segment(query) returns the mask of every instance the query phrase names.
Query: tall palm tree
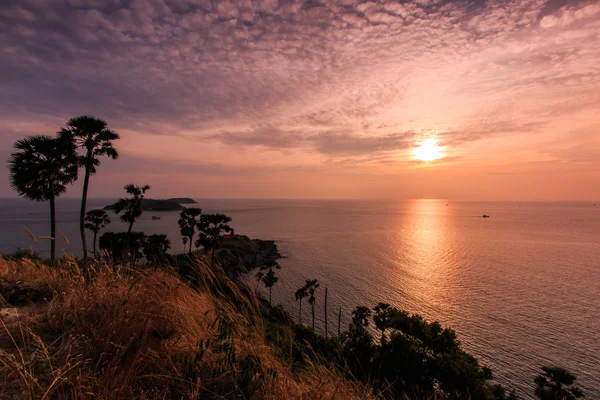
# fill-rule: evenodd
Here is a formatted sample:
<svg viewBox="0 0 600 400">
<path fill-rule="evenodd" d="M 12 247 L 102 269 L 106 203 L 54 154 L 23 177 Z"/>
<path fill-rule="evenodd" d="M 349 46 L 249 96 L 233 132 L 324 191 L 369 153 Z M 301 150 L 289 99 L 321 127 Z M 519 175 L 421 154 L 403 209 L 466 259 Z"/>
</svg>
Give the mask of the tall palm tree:
<svg viewBox="0 0 600 400">
<path fill-rule="evenodd" d="M 118 152 L 113 146 L 113 142 L 120 138 L 118 134 L 112 130 L 108 129 L 106 121 L 91 116 L 83 115 L 71 119 L 67 122 L 66 127 L 59 130 L 59 137 L 69 139 L 74 143 L 76 147 L 82 149 L 83 154 L 80 158 L 80 164 L 84 169 L 85 173 L 80 211 L 80 233 L 83 250 L 83 261 L 85 266 L 87 263 L 87 248 L 85 232 L 85 221 L 87 197 L 90 175 L 96 173 L 96 169 L 100 164 L 99 156 L 107 156 L 113 159 L 118 158 Z"/>
<path fill-rule="evenodd" d="M 312 326 L 314 332 L 315 326 L 315 306 L 316 300 L 315 296 L 316 288 L 317 290 L 320 286 L 320 285 L 316 279 L 314 280 L 306 280 L 306 285 L 305 285 L 309 295 L 308 301 L 311 305 L 312 315 Z"/>
<path fill-rule="evenodd" d="M 91 210 L 86 213 L 85 222 L 85 228 L 93 232 L 93 250 L 94 258 L 96 258 L 96 251 L 97 235 L 103 227 L 111 223 L 111 219 L 109 215 L 103 210 Z"/>
<path fill-rule="evenodd" d="M 196 242 L 196 247 L 202 246 L 207 252 L 211 250 L 211 268 L 213 267 L 215 251 L 220 246 L 223 234 L 228 233 L 233 236 L 234 230 L 228 224 L 233 220 L 225 214 L 202 214 L 198 224 L 199 234 L 199 238 Z"/>
<path fill-rule="evenodd" d="M 260 270 L 267 270 L 266 274 L 263 275 L 261 279 L 263 283 L 269 290 L 269 302 L 270 308 L 272 305 L 272 288 L 277 282 L 279 278 L 275 274 L 275 269 L 279 269 L 281 268 L 276 261 L 268 261 Z"/>
<path fill-rule="evenodd" d="M 298 325 L 301 325 L 302 305 L 302 300 L 307 297 L 308 297 L 308 293 L 306 285 L 304 285 L 295 292 L 295 296 L 296 300 L 299 300 L 299 308 L 298 321 Z"/>
<path fill-rule="evenodd" d="M 150 189 L 150 185 L 141 186 L 137 186 L 132 183 L 124 186 L 124 190 L 132 196 L 128 198 L 121 198 L 118 202 L 110 207 L 118 214 L 123 213 L 120 217 L 121 221 L 129 224 L 127 233 L 129 241 L 134 222 L 142 215 L 142 203 L 146 191 Z"/>
<path fill-rule="evenodd" d="M 187 208 L 181 211 L 180 215 L 180 219 L 178 221 L 179 226 L 181 235 L 185 238 L 184 247 L 185 252 L 185 242 L 189 242 L 189 253 L 190 255 L 192 250 L 193 237 L 194 237 L 196 228 L 201 220 L 199 218 L 202 212 L 203 211 L 199 208 Z"/>
<path fill-rule="evenodd" d="M 373 309 L 374 313 L 373 316 L 373 320 L 375 324 L 377 329 L 381 331 L 381 343 L 383 344 L 385 341 L 385 332 L 390 326 L 393 316 L 398 311 L 389 304 L 379 302 Z"/>
<path fill-rule="evenodd" d="M 40 202 L 50 201 L 51 261 L 55 260 L 56 225 L 55 198 L 66 191 L 66 186 L 76 180 L 78 175 L 78 159 L 75 148 L 71 142 L 53 138 L 49 136 L 30 136 L 15 142 L 14 147 L 17 151 L 11 154 L 9 159 L 10 181 L 12 188 L 25 198 Z"/>
</svg>

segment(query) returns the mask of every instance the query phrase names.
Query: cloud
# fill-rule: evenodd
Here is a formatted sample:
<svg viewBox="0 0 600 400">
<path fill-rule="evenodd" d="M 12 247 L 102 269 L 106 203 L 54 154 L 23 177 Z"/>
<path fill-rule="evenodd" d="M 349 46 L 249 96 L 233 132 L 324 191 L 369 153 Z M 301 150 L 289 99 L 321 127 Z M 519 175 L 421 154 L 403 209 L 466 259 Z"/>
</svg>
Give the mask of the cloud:
<svg viewBox="0 0 600 400">
<path fill-rule="evenodd" d="M 534 0 L 486 1 L 322 1 L 185 1 L 181 0 L 77 1 L 6 0 L 0 6 L 0 88 L 0 117 L 13 119 L 35 117 L 42 121 L 87 113 L 102 116 L 118 127 L 126 127 L 140 133 L 180 136 L 232 146 L 278 150 L 285 157 L 296 151 L 307 151 L 326 159 L 378 156 L 409 148 L 419 135 L 435 134 L 451 147 L 493 136 L 527 134 L 551 125 L 559 113 L 577 113 L 583 108 L 597 111 L 600 100 L 599 6 L 595 3 Z"/>
</svg>

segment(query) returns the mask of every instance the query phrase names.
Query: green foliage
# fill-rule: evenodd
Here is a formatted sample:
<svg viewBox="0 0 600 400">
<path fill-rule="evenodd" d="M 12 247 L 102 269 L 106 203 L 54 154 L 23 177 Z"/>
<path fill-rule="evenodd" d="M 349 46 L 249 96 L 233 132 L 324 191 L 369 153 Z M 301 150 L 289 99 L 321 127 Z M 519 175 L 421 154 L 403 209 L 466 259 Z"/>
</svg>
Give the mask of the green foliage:
<svg viewBox="0 0 600 400">
<path fill-rule="evenodd" d="M 372 382 L 375 390 L 384 397 L 391 398 L 406 396 L 410 398 L 420 398 L 431 396 L 437 392 L 451 399 L 490 399 L 490 392 L 487 381 L 492 378 L 490 369 L 480 367 L 476 359 L 462 350 L 453 330 L 442 328 L 438 322 L 429 323 L 418 315 L 412 315 L 396 309 L 385 303 L 380 303 L 374 309 L 374 315 L 368 307 L 358 306 L 352 313 L 352 321 L 343 338 L 344 353 L 351 375 L 365 382 Z M 382 331 L 381 345 L 376 345 L 368 329 L 371 315 L 377 329 Z M 385 330 L 391 330 L 390 338 L 385 338 Z"/>
<path fill-rule="evenodd" d="M 147 236 L 143 242 L 143 253 L 147 260 L 152 263 L 157 263 L 165 260 L 167 256 L 167 253 L 170 248 L 170 242 L 165 234 L 152 234 L 154 235 Z"/>
<path fill-rule="evenodd" d="M 543 373 L 536 377 L 534 382 L 536 386 L 535 391 L 535 395 L 541 400 L 573 400 L 584 397 L 581 389 L 575 385 L 576 377 L 568 371 L 562 368 L 556 367 L 549 367 L 545 366 L 541 368 Z"/>
</svg>

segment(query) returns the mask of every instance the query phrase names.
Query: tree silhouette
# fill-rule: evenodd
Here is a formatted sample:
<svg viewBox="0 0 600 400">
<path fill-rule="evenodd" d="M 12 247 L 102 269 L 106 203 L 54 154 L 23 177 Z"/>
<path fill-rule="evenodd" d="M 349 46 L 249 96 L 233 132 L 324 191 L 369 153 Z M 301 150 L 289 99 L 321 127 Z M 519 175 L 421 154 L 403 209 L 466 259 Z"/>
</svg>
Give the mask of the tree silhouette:
<svg viewBox="0 0 600 400">
<path fill-rule="evenodd" d="M 234 230 L 228 225 L 232 220 L 231 218 L 223 214 L 202 214 L 198 224 L 199 234 L 199 238 L 196 242 L 196 247 L 203 246 L 204 249 L 211 252 L 211 268 L 213 267 L 215 251 L 220 245 L 223 234 L 228 233 L 233 236 Z"/>
<path fill-rule="evenodd" d="M 366 328 L 369 324 L 369 318 L 371 315 L 371 311 L 368 307 L 362 306 L 357 306 L 352 312 L 352 324 Z"/>
<path fill-rule="evenodd" d="M 150 189 L 149 185 L 141 186 L 136 186 L 133 184 L 127 184 L 124 188 L 131 197 L 129 198 L 122 198 L 111 207 L 117 214 L 123 213 L 119 216 L 121 221 L 129 224 L 127 234 L 127 243 L 126 250 L 130 251 L 129 247 L 131 234 L 134 223 L 142 214 L 142 203 L 146 191 Z"/>
<path fill-rule="evenodd" d="M 296 300 L 299 300 L 299 308 L 298 325 L 301 325 L 302 303 L 302 300 L 307 297 L 308 297 L 308 290 L 306 285 L 304 285 L 295 292 L 295 296 Z"/>
<path fill-rule="evenodd" d="M 385 340 L 385 330 L 390 327 L 391 320 L 394 314 L 394 310 L 389 304 L 385 303 L 378 303 L 378 305 L 373 308 L 374 313 L 373 315 L 373 319 L 377 329 L 381 331 L 381 343 L 383 344 Z"/>
<path fill-rule="evenodd" d="M 50 202 L 51 260 L 55 260 L 56 225 L 55 198 L 66 191 L 66 186 L 76 180 L 78 175 L 78 160 L 75 148 L 71 142 L 46 136 L 30 136 L 15 142 L 14 147 L 17 151 L 11 154 L 9 159 L 10 185 L 20 195 L 28 199 L 40 202 Z"/>
<path fill-rule="evenodd" d="M 576 379 L 576 377 L 568 371 L 562 368 L 556 367 L 547 367 L 545 366 L 540 369 L 544 372 L 534 379 L 536 385 L 535 394 L 540 400 L 574 400 L 583 397 L 583 391 L 578 387 L 574 386 Z"/>
<path fill-rule="evenodd" d="M 193 239 L 195 232 L 196 228 L 200 221 L 199 217 L 201 216 L 202 210 L 199 208 L 187 208 L 181 211 L 179 220 L 178 221 L 179 226 L 181 235 L 185 238 L 184 247 L 185 252 L 185 243 L 189 241 L 189 254 L 191 254 L 192 248 Z"/>
<path fill-rule="evenodd" d="M 261 279 L 263 283 L 269 290 L 269 305 L 272 306 L 272 287 L 275 285 L 279 278 L 275 276 L 274 270 L 281 268 L 276 261 L 268 261 L 265 265 L 261 267 L 261 271 L 267 271 L 262 277 Z"/>
<path fill-rule="evenodd" d="M 58 134 L 60 138 L 69 140 L 78 148 L 82 149 L 84 154 L 79 158 L 80 166 L 84 168 L 85 173 L 80 211 L 80 234 L 82 242 L 83 252 L 83 263 L 87 266 L 87 248 L 85 232 L 85 221 L 87 197 L 90 175 L 96 173 L 96 169 L 100 164 L 99 156 L 107 156 L 113 159 L 118 158 L 118 152 L 113 146 L 113 141 L 119 139 L 119 135 L 115 132 L 107 128 L 106 121 L 91 116 L 83 115 L 71 119 L 67 122 L 66 127 L 61 129 Z"/>
<path fill-rule="evenodd" d="M 103 227 L 111 223 L 111 219 L 109 215 L 103 210 L 91 210 L 86 213 L 85 222 L 85 228 L 93 232 L 93 250 L 94 258 L 96 258 L 96 251 L 97 235 Z"/>
<path fill-rule="evenodd" d="M 315 302 L 316 304 L 315 294 L 316 290 L 320 287 L 320 285 L 316 279 L 314 280 L 306 280 L 306 288 L 309 295 L 308 301 L 311 305 L 312 315 L 312 326 L 314 332 L 315 326 Z"/>
<path fill-rule="evenodd" d="M 142 246 L 144 255 L 149 262 L 156 263 L 162 260 L 166 257 L 168 251 L 171 247 L 170 242 L 165 234 L 154 234 L 146 237 Z"/>
</svg>

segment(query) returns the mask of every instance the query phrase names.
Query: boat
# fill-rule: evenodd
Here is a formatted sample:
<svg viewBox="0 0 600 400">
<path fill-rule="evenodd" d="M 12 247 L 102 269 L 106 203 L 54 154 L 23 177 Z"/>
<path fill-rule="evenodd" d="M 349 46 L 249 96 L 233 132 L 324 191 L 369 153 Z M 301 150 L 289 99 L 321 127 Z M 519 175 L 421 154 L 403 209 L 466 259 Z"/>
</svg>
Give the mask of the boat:
<svg viewBox="0 0 600 400">
<path fill-rule="evenodd" d="M 490 216 L 485 214 L 484 213 L 483 218 L 490 218 Z"/>
<path fill-rule="evenodd" d="M 162 218 L 159 216 L 152 216 L 152 220 L 159 220 Z"/>
</svg>

